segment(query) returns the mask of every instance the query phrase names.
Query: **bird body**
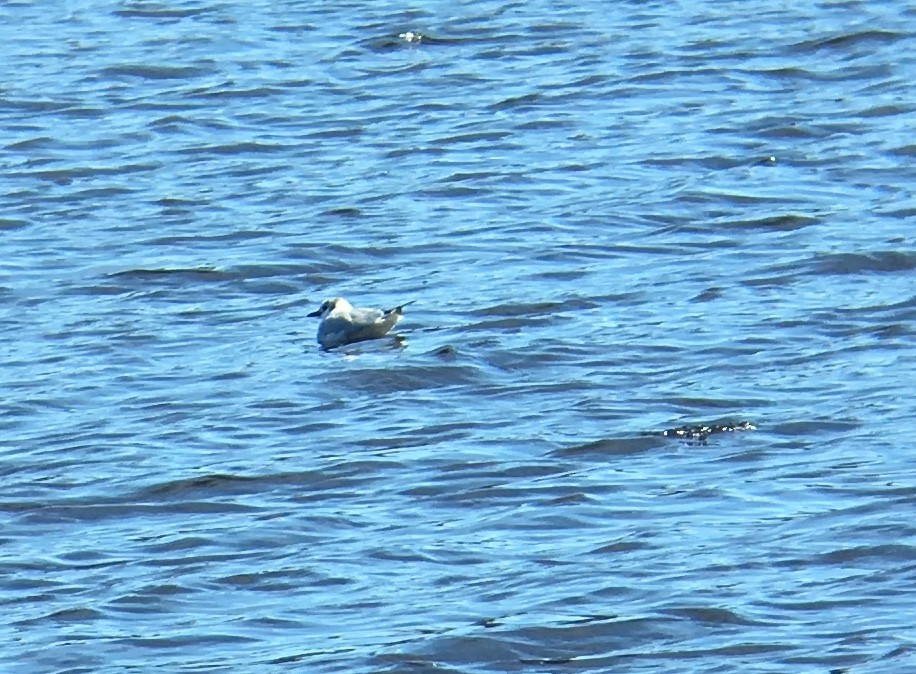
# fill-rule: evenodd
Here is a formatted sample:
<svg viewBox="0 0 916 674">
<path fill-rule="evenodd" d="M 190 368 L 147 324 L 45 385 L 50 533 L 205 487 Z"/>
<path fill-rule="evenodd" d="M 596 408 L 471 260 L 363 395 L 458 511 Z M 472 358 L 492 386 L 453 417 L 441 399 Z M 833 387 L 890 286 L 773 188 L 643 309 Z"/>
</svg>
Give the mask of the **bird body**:
<svg viewBox="0 0 916 674">
<path fill-rule="evenodd" d="M 408 302 L 391 309 L 383 310 L 372 308 L 355 308 L 343 297 L 325 300 L 317 311 L 308 314 L 309 317 L 321 317 L 321 323 L 318 330 L 317 339 L 320 345 L 326 349 L 361 341 L 383 337 L 396 325 L 403 315 L 403 308 L 412 302 Z"/>
</svg>

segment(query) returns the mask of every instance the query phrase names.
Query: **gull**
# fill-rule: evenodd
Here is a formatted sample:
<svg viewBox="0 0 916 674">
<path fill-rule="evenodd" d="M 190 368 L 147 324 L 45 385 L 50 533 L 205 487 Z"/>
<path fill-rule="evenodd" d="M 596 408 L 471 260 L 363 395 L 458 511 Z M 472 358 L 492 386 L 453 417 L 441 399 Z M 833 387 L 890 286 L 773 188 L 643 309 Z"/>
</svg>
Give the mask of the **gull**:
<svg viewBox="0 0 916 674">
<path fill-rule="evenodd" d="M 412 302 L 407 302 L 391 309 L 383 310 L 372 308 L 354 308 L 345 298 L 337 297 L 324 301 L 317 311 L 308 314 L 309 317 L 320 317 L 321 321 L 317 335 L 317 340 L 324 349 L 330 349 L 338 346 L 385 336 L 402 316 L 403 308 Z"/>
</svg>

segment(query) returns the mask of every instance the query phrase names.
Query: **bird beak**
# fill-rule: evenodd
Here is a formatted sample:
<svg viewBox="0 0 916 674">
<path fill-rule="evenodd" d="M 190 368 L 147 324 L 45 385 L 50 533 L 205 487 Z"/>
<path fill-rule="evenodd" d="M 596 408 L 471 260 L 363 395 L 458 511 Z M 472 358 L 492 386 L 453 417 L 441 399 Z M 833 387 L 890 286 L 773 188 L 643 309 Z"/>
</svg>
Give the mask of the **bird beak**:
<svg viewBox="0 0 916 674">
<path fill-rule="evenodd" d="M 320 307 L 319 309 L 306 315 L 308 317 L 319 317 L 321 316 L 321 312 Z"/>
</svg>

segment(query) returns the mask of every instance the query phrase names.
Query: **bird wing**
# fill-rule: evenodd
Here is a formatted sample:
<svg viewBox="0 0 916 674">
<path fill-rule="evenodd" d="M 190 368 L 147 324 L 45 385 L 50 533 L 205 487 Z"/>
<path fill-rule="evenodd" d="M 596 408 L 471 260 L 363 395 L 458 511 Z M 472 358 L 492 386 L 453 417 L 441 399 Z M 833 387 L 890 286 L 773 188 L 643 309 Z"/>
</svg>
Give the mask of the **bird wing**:
<svg viewBox="0 0 916 674">
<path fill-rule="evenodd" d="M 319 329 L 318 340 L 325 348 L 331 348 L 345 344 L 381 337 L 385 335 L 397 321 L 400 316 L 385 315 L 379 310 L 368 309 L 364 310 L 354 310 L 349 317 L 329 317 L 323 321 Z"/>
<path fill-rule="evenodd" d="M 368 326 L 373 324 L 384 317 L 383 312 L 377 309 L 369 308 L 354 308 L 350 313 L 350 321 L 357 326 Z"/>
<path fill-rule="evenodd" d="M 411 300 L 395 307 L 385 310 L 383 314 L 388 315 L 394 313 L 398 314 L 402 314 L 404 307 L 414 303 L 417 300 Z"/>
</svg>

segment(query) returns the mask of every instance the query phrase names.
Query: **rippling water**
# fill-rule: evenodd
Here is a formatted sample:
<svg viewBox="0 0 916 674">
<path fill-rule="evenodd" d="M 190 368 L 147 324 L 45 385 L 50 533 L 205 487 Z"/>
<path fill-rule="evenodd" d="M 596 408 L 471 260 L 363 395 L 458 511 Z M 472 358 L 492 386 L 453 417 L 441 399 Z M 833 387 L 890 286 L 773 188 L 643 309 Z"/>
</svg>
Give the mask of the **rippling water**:
<svg viewBox="0 0 916 674">
<path fill-rule="evenodd" d="M 233 671 L 372 672 L 904 672 L 916 667 L 916 488 L 912 443 L 916 300 L 914 92 L 916 12 L 906 3 L 646 3 L 484 2 L 343 3 L 76 1 L 0 4 L 0 162 L 0 373 L 0 602 L 0 667 L 9 672 Z M 393 339 L 322 353 L 306 313 L 334 294 L 379 307 L 414 299 Z M 671 426 L 742 420 L 758 428 L 684 443 L 659 434 Z"/>
</svg>

